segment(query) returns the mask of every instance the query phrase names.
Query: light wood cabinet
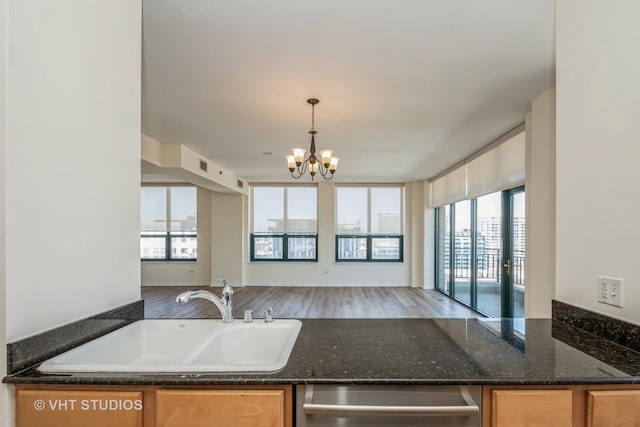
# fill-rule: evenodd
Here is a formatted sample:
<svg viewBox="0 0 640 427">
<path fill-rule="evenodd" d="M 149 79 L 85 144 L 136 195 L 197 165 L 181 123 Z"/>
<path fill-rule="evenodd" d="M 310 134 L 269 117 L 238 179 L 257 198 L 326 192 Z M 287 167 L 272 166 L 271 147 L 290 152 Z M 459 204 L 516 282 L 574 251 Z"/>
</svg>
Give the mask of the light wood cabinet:
<svg viewBox="0 0 640 427">
<path fill-rule="evenodd" d="M 20 390 L 16 391 L 16 427 L 88 427 L 143 427 L 143 393 L 138 391 L 78 391 L 56 390 Z"/>
<path fill-rule="evenodd" d="M 568 385 L 566 386 L 483 386 L 482 423 L 483 427 L 601 427 L 640 427 L 640 385 Z"/>
<path fill-rule="evenodd" d="M 572 390 L 494 390 L 491 398 L 492 410 L 491 427 L 568 427 L 572 425 Z"/>
<path fill-rule="evenodd" d="M 16 427 L 201 427 L 293 427 L 293 389 L 292 385 L 236 386 L 191 386 L 164 388 L 160 386 L 117 386 L 61 385 L 16 385 Z"/>
<path fill-rule="evenodd" d="M 588 391 L 587 418 L 587 427 L 640 427 L 640 390 L 601 390 L 601 391 Z"/>
<path fill-rule="evenodd" d="M 201 427 L 291 427 L 293 423 L 293 393 L 291 385 L 274 386 L 216 386 L 202 387 L 190 386 L 165 388 L 158 386 L 22 385 L 16 385 L 16 427 Z M 574 385 L 570 386 L 483 386 L 482 427 L 640 427 L 640 385 Z"/>
<path fill-rule="evenodd" d="M 156 427 L 162 427 L 285 427 L 285 413 L 285 396 L 283 390 L 159 390 L 156 395 Z"/>
</svg>

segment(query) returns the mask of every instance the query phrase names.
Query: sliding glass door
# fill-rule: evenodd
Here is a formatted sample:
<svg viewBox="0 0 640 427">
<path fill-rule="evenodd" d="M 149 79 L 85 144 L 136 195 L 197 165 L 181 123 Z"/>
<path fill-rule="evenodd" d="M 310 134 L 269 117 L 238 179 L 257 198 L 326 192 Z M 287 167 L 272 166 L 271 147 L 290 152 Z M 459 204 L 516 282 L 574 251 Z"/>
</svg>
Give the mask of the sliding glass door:
<svg viewBox="0 0 640 427">
<path fill-rule="evenodd" d="M 526 229 L 525 206 L 525 193 L 522 187 L 504 192 L 503 198 L 504 212 L 508 219 L 503 228 L 505 248 L 503 259 L 503 287 L 504 291 L 502 307 L 503 317 L 524 317 L 525 279 L 525 233 Z"/>
<path fill-rule="evenodd" d="M 453 279 L 453 296 L 468 305 L 471 305 L 472 288 L 471 280 L 472 262 L 471 202 L 468 199 L 454 204 L 454 227 L 453 268 L 454 272 Z"/>
<path fill-rule="evenodd" d="M 476 309 L 493 317 L 500 317 L 502 312 L 501 308 L 502 278 L 501 270 L 502 260 L 502 200 L 501 193 L 497 192 L 476 198 L 476 232 L 475 236 L 476 262 L 475 276 L 476 282 Z"/>
<path fill-rule="evenodd" d="M 523 186 L 519 188 L 490 194 L 438 208 L 436 226 L 436 288 L 449 296 L 491 317 L 524 317 L 525 219 L 525 195 Z"/>
<path fill-rule="evenodd" d="M 437 231 L 436 244 L 436 259 L 441 262 L 436 262 L 436 284 L 437 288 L 446 294 L 450 294 L 451 290 L 451 205 L 447 205 L 437 209 L 436 226 Z"/>
</svg>

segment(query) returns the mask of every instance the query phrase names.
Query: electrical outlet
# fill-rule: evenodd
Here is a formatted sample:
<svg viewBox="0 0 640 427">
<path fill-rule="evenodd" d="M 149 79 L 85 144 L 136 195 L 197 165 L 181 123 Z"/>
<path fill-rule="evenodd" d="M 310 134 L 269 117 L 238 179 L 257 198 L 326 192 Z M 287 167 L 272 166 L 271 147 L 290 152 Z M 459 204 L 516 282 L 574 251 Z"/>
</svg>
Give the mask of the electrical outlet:
<svg viewBox="0 0 640 427">
<path fill-rule="evenodd" d="M 620 307 L 622 306 L 622 279 L 599 276 L 597 280 L 597 288 L 598 302 L 599 302 Z"/>
</svg>

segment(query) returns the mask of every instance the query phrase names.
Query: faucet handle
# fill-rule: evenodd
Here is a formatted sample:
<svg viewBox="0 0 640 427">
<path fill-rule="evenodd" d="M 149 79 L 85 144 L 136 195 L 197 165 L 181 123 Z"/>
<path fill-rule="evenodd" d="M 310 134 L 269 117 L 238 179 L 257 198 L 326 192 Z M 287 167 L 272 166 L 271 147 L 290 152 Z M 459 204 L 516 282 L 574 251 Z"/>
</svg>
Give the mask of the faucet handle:
<svg viewBox="0 0 640 427">
<path fill-rule="evenodd" d="M 219 280 L 220 284 L 221 282 L 223 286 L 226 286 L 227 285 L 227 281 L 223 278 L 220 278 Z"/>
<path fill-rule="evenodd" d="M 273 316 L 273 311 L 272 307 L 268 307 L 264 310 L 265 318 L 264 322 L 267 323 L 272 323 L 273 321 L 272 314 Z"/>
</svg>

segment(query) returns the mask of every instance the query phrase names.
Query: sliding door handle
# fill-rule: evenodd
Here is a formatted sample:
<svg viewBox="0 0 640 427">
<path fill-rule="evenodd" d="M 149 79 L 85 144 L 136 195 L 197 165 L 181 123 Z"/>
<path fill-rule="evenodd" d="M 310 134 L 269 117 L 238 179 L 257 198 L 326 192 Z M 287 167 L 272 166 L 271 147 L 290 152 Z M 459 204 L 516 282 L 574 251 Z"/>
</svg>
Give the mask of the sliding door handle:
<svg viewBox="0 0 640 427">
<path fill-rule="evenodd" d="M 503 264 L 505 271 L 507 275 L 510 275 L 511 264 L 511 260 L 509 259 L 507 259 L 506 263 Z"/>
</svg>

